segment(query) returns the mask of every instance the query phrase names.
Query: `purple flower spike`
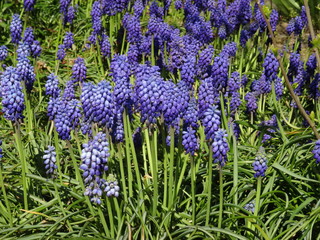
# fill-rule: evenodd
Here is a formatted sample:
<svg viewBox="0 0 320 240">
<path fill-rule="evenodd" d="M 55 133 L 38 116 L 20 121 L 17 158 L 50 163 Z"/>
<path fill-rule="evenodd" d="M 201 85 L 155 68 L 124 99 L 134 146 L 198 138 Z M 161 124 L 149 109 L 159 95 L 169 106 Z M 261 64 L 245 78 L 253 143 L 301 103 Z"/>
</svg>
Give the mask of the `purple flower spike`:
<svg viewBox="0 0 320 240">
<path fill-rule="evenodd" d="M 22 22 L 18 14 L 14 14 L 12 20 L 11 25 L 10 23 L 10 28 L 11 42 L 16 44 L 20 43 L 19 42 L 22 38 L 21 33 L 22 35 Z"/>
<path fill-rule="evenodd" d="M 12 121 L 16 121 L 23 118 L 23 110 L 25 109 L 24 100 L 24 95 L 22 91 L 21 81 L 19 80 L 19 76 L 16 69 L 12 67 L 8 67 L 3 73 L 0 78 L 0 85 L 2 100 L 2 106 L 4 114 L 4 117 L 8 120 Z"/>
<path fill-rule="evenodd" d="M 74 34 L 71 32 L 66 32 L 63 42 L 64 48 L 67 49 L 71 49 L 73 44 L 74 44 Z"/>
<path fill-rule="evenodd" d="M 218 131 L 218 130 L 221 123 L 220 117 L 221 119 L 221 113 L 216 106 L 210 106 L 212 107 L 208 108 L 204 114 L 204 119 L 202 120 L 202 124 L 203 124 L 206 137 L 207 140 L 211 139 L 213 141 L 215 132 Z"/>
<path fill-rule="evenodd" d="M 7 58 L 8 54 L 8 49 L 5 45 L 1 45 L 3 46 L 0 46 L 0 61 L 3 61 Z"/>
<path fill-rule="evenodd" d="M 195 153 L 199 148 L 198 140 L 196 134 L 196 130 L 192 129 L 192 127 L 188 127 L 186 131 L 183 131 L 182 140 L 182 145 L 183 145 L 186 152 L 186 153 L 190 153 L 192 155 L 196 154 Z"/>
<path fill-rule="evenodd" d="M 79 58 L 76 59 L 72 68 L 72 78 L 74 82 L 78 82 L 83 83 L 86 78 L 86 75 L 87 69 L 85 65 L 84 59 L 79 57 Z"/>
<path fill-rule="evenodd" d="M 218 130 L 214 132 L 214 136 L 212 144 L 212 149 L 214 162 L 219 164 L 218 165 L 221 167 L 223 167 L 227 161 L 227 153 L 229 150 L 229 148 L 226 137 L 228 136 L 225 129 L 218 129 Z"/>
<path fill-rule="evenodd" d="M 264 148 L 262 147 L 261 146 L 255 158 L 255 160 L 253 164 L 252 165 L 255 172 L 254 177 L 261 177 L 265 176 L 265 173 L 268 167 L 267 164 L 267 160 Z"/>
<path fill-rule="evenodd" d="M 43 157 L 46 173 L 49 176 L 53 178 L 55 175 L 55 170 L 57 169 L 56 160 L 56 156 L 55 147 L 51 146 L 48 146 L 47 150 L 44 151 L 45 155 Z"/>
<path fill-rule="evenodd" d="M 24 6 L 23 4 L 25 11 L 32 11 L 36 2 L 36 0 L 24 0 Z"/>
</svg>

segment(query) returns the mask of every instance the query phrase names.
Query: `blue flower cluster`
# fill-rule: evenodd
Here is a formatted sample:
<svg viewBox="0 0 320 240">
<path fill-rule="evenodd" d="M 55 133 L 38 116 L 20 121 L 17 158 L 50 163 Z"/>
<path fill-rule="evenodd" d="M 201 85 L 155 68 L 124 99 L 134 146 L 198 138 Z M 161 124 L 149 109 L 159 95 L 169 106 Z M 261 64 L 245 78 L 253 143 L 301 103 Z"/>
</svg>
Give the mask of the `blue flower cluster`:
<svg viewBox="0 0 320 240">
<path fill-rule="evenodd" d="M 56 156 L 55 147 L 49 145 L 47 149 L 48 150 L 44 150 L 45 155 L 43 155 L 43 157 L 46 173 L 49 176 L 53 178 L 55 175 L 55 170 L 57 169 L 56 160 Z"/>
<path fill-rule="evenodd" d="M 116 181 L 111 181 L 109 182 L 103 179 L 103 175 L 108 169 L 108 159 L 110 155 L 109 150 L 109 144 L 106 137 L 106 134 L 99 132 L 94 138 L 87 143 L 83 145 L 81 157 L 82 163 L 80 167 L 83 171 L 83 176 L 86 187 L 85 195 L 89 196 L 92 202 L 99 204 L 101 204 L 101 198 L 104 192 L 108 197 L 113 196 L 117 197 L 119 194 L 119 187 Z"/>
<path fill-rule="evenodd" d="M 315 144 L 315 146 L 312 152 L 313 154 L 314 159 L 315 159 L 317 164 L 319 164 L 320 162 L 320 140 L 317 140 Z"/>
<path fill-rule="evenodd" d="M 21 82 L 19 79 L 19 74 L 17 73 L 17 69 L 12 67 L 8 67 L 3 73 L 0 77 L 0 87 L 2 99 L 2 105 L 5 118 L 11 121 L 17 121 L 23 118 L 23 110 L 25 109 L 24 100 L 24 95 L 22 91 L 22 87 Z"/>
<path fill-rule="evenodd" d="M 265 176 L 265 173 L 268 167 L 267 164 L 267 158 L 265 153 L 265 149 L 262 147 L 261 146 L 255 158 L 255 160 L 252 165 L 255 172 L 254 177 L 261 177 Z"/>
</svg>

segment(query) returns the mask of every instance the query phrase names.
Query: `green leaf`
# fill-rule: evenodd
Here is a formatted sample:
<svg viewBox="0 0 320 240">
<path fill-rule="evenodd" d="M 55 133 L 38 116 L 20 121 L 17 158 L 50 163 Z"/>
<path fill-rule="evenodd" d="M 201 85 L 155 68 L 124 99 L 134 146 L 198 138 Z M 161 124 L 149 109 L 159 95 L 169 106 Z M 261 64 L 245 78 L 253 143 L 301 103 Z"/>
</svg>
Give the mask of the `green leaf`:
<svg viewBox="0 0 320 240">
<path fill-rule="evenodd" d="M 279 163 L 275 163 L 271 166 L 291 176 L 301 180 L 313 182 L 319 183 L 319 181 L 316 181 L 316 180 L 303 177 L 289 170 L 279 164 Z"/>
</svg>

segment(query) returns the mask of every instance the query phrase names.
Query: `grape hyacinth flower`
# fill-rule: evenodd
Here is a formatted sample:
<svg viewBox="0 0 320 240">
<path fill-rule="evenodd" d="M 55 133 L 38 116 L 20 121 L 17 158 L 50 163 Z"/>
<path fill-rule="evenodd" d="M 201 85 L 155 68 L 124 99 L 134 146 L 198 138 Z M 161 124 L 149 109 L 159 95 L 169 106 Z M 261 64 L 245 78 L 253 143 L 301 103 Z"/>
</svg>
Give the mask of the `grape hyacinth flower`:
<svg viewBox="0 0 320 240">
<path fill-rule="evenodd" d="M 57 169 L 56 160 L 56 156 L 55 147 L 49 145 L 47 149 L 48 150 L 44 150 L 45 155 L 43 157 L 46 173 L 49 176 L 53 178 L 55 174 L 55 170 Z"/>
<path fill-rule="evenodd" d="M 106 181 L 102 177 L 104 173 L 108 170 L 108 164 L 107 166 L 108 159 L 110 155 L 109 150 L 109 144 L 105 133 L 100 132 L 99 131 L 95 137 L 87 143 L 83 144 L 83 147 L 81 157 L 82 163 L 80 169 L 84 171 L 82 175 L 86 186 L 86 190 L 84 194 L 90 197 L 92 202 L 99 204 L 101 203 L 101 197 L 106 188 Z M 111 188 L 106 191 L 107 193 Z"/>
<path fill-rule="evenodd" d="M 202 124 L 203 124 L 206 137 L 206 139 L 210 139 L 213 140 L 215 135 L 215 132 L 219 130 L 219 127 L 221 122 L 220 117 L 221 117 L 221 113 L 219 109 L 215 106 L 211 106 L 205 111 L 203 121 L 202 119 Z"/>
<path fill-rule="evenodd" d="M 74 82 L 76 82 L 83 83 L 86 78 L 87 69 L 83 58 L 78 57 L 74 62 L 74 64 L 72 68 L 72 78 Z"/>
<path fill-rule="evenodd" d="M 254 177 L 261 177 L 265 176 L 265 173 L 268 167 L 267 164 L 267 160 L 264 148 L 262 147 L 261 146 L 255 158 L 255 160 L 252 165 L 255 172 Z"/>
<path fill-rule="evenodd" d="M 71 25 L 75 17 L 76 9 L 75 7 L 71 6 L 69 6 L 67 11 L 67 15 L 64 16 L 65 23 L 70 23 Z"/>
<path fill-rule="evenodd" d="M 65 36 L 64 37 L 63 44 L 65 49 L 71 49 L 73 44 L 74 44 L 74 34 L 71 32 L 66 32 Z"/>
<path fill-rule="evenodd" d="M 229 151 L 229 147 L 226 138 L 228 135 L 224 129 L 218 129 L 218 130 L 214 132 L 214 135 L 212 145 L 212 149 L 214 162 L 219 164 L 220 167 L 223 167 L 225 164 L 227 160 L 227 152 Z"/>
<path fill-rule="evenodd" d="M 277 73 L 279 68 L 279 63 L 278 61 L 272 52 L 270 52 L 272 51 L 268 52 L 263 64 L 264 70 L 264 74 L 266 77 L 268 81 L 272 81 Z"/>
<path fill-rule="evenodd" d="M 247 102 L 247 108 L 248 112 L 255 112 L 258 107 L 257 104 L 256 93 L 254 92 L 249 92 L 245 95 L 245 99 Z"/>
<path fill-rule="evenodd" d="M 3 159 L 3 151 L 1 145 L 2 147 L 2 140 L 0 140 L 0 162 L 2 157 Z"/>
<path fill-rule="evenodd" d="M 65 46 L 62 44 L 58 46 L 57 56 L 57 60 L 63 61 L 62 60 L 64 59 L 66 55 Z"/>
<path fill-rule="evenodd" d="M 19 43 L 22 38 L 21 33 L 22 35 L 22 22 L 19 15 L 18 14 L 14 14 L 12 20 L 11 24 L 10 25 L 10 30 L 11 42 L 17 44 Z"/>
<path fill-rule="evenodd" d="M 35 40 L 30 47 L 30 49 L 32 57 L 37 58 L 35 57 L 39 57 L 42 51 L 42 49 L 40 45 L 40 42 L 36 40 Z"/>
<path fill-rule="evenodd" d="M 279 18 L 279 14 L 277 10 L 275 9 L 273 9 L 270 15 L 270 24 L 273 32 L 277 30 L 276 29 L 278 22 Z"/>
<path fill-rule="evenodd" d="M 34 38 L 33 29 L 31 27 L 27 27 L 24 32 L 23 42 L 29 45 L 30 46 L 33 42 L 35 40 Z"/>
<path fill-rule="evenodd" d="M 59 82 L 58 77 L 52 73 L 47 77 L 47 80 L 45 85 L 46 91 L 46 95 L 53 96 L 51 97 L 55 98 L 59 97 L 60 93 L 60 90 L 58 86 Z"/>
<path fill-rule="evenodd" d="M 255 209 L 255 203 L 254 202 L 251 202 L 247 203 L 244 207 L 244 209 L 252 213 L 254 213 Z"/>
<path fill-rule="evenodd" d="M 315 159 L 317 164 L 319 164 L 320 162 L 320 140 L 317 140 L 315 144 L 315 146 L 312 152 L 313 154 L 314 159 Z"/>
<path fill-rule="evenodd" d="M 8 49 L 5 45 L 1 45 L 3 46 L 0 46 L 0 61 L 3 61 L 7 58 L 8 54 Z"/>
<path fill-rule="evenodd" d="M 109 57 L 111 54 L 111 45 L 109 39 L 109 38 L 104 32 L 102 35 L 102 38 L 100 42 L 100 49 L 103 57 Z"/>
<path fill-rule="evenodd" d="M 183 131 L 182 138 L 182 144 L 187 154 L 189 153 L 192 155 L 194 155 L 197 150 L 199 149 L 199 145 L 198 140 L 196 134 L 196 130 L 192 129 L 192 127 L 189 127 L 185 130 L 187 131 Z"/>
<path fill-rule="evenodd" d="M 111 196 L 118 197 L 119 195 L 120 187 L 118 185 L 118 181 L 114 180 L 107 180 L 105 183 L 106 188 L 105 186 L 104 192 L 106 192 L 106 196 L 109 197 L 113 197 Z M 109 176 L 108 178 L 110 178 Z"/>
<path fill-rule="evenodd" d="M 30 61 L 27 57 L 18 57 L 18 61 L 16 71 L 19 77 L 20 81 L 24 81 L 25 83 L 26 88 L 28 92 L 31 92 L 34 83 L 36 79 L 36 76 L 34 72 L 34 68 Z"/>
<path fill-rule="evenodd" d="M 54 122 L 56 129 L 56 130 L 58 133 L 59 138 L 63 140 L 70 140 L 71 138 L 70 134 L 71 132 L 72 127 L 72 123 L 70 119 L 71 112 L 69 112 L 70 108 L 68 108 L 68 102 L 64 99 L 59 99 L 59 101 L 56 101 L 57 106 L 53 106 L 57 108 L 57 110 L 55 114 Z M 52 115 L 55 113 L 51 113 Z"/>
<path fill-rule="evenodd" d="M 23 110 L 25 109 L 24 100 L 24 95 L 22 91 L 21 81 L 19 80 L 19 76 L 16 69 L 12 67 L 8 67 L 3 73 L 0 78 L 1 79 L 0 84 L 1 93 L 2 99 L 2 109 L 4 113 L 4 117 L 8 120 L 12 121 L 16 121 L 23 118 Z"/>
<path fill-rule="evenodd" d="M 25 11 L 32 11 L 36 2 L 36 0 L 24 0 L 24 6 L 23 4 Z"/>
</svg>

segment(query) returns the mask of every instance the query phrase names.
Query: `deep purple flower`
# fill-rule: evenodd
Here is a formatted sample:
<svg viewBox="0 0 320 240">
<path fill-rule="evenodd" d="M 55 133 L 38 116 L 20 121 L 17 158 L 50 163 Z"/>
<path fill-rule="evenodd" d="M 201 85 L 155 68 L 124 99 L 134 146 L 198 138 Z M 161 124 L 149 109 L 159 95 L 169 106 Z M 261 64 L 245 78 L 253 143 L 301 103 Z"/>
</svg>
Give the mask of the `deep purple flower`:
<svg viewBox="0 0 320 240">
<path fill-rule="evenodd" d="M 176 0 L 175 3 L 175 9 L 178 10 L 183 8 L 183 1 L 181 0 Z"/>
<path fill-rule="evenodd" d="M 36 77 L 36 76 L 34 72 L 34 68 L 32 64 L 31 66 L 30 60 L 26 57 L 19 57 L 18 60 L 16 71 L 17 75 L 18 74 L 20 81 L 24 81 L 25 83 L 26 88 L 29 93 L 32 89 L 34 81 L 35 83 Z"/>
<path fill-rule="evenodd" d="M 309 90 L 310 94 L 313 99 L 319 99 L 320 97 L 320 73 L 316 73 L 313 80 L 310 85 Z"/>
<path fill-rule="evenodd" d="M 75 83 L 72 79 L 68 81 L 67 80 L 66 86 L 63 93 L 63 99 L 69 101 L 75 98 Z"/>
<path fill-rule="evenodd" d="M 199 118 L 202 119 L 206 110 L 212 106 L 213 104 L 217 104 L 219 101 L 219 93 L 215 87 L 214 89 L 213 82 L 213 81 L 211 77 L 202 80 L 198 91 L 198 98 L 199 114 Z"/>
<path fill-rule="evenodd" d="M 62 44 L 58 46 L 57 56 L 57 60 L 63 61 L 62 60 L 64 59 L 66 55 L 65 46 Z"/>
<path fill-rule="evenodd" d="M 270 15 L 270 23 L 272 30 L 272 31 L 276 31 L 277 24 L 279 19 L 279 14 L 277 10 L 275 9 L 273 9 Z"/>
<path fill-rule="evenodd" d="M 181 80 L 185 82 L 189 89 L 190 90 L 191 90 L 195 81 L 196 71 L 196 56 L 195 56 L 191 54 L 188 56 L 187 56 L 181 68 Z"/>
<path fill-rule="evenodd" d="M 133 7 L 134 11 L 134 15 L 137 17 L 141 17 L 144 10 L 144 8 L 143 1 L 141 0 L 136 0 L 134 3 Z"/>
<path fill-rule="evenodd" d="M 294 18 L 290 20 L 288 24 L 286 29 L 288 34 L 291 35 L 295 30 L 295 19 Z"/>
<path fill-rule="evenodd" d="M 250 38 L 250 33 L 245 29 L 244 28 L 241 32 L 240 37 L 240 43 L 242 47 L 245 47 L 247 42 Z"/>
<path fill-rule="evenodd" d="M 197 65 L 198 72 L 198 76 L 203 76 L 208 70 L 210 64 L 211 64 L 214 52 L 214 49 L 212 45 L 210 45 L 202 51 L 199 56 L 199 59 Z"/>
<path fill-rule="evenodd" d="M 220 55 L 214 58 L 214 63 L 212 67 L 212 71 L 211 74 L 213 82 L 213 86 L 218 90 L 220 91 L 226 88 L 228 79 L 229 66 L 229 62 L 228 55 L 226 54 L 220 54 Z"/>
<path fill-rule="evenodd" d="M 264 70 L 264 75 L 265 75 L 267 80 L 270 81 L 272 81 L 275 77 L 277 74 L 279 67 L 279 63 L 274 54 L 270 51 L 267 54 L 263 64 Z"/>
<path fill-rule="evenodd" d="M 74 34 L 71 32 L 66 32 L 65 36 L 64 37 L 63 44 L 65 49 L 71 49 L 73 44 L 74 44 Z"/>
<path fill-rule="evenodd" d="M 100 49 L 103 57 L 109 57 L 111 54 L 111 45 L 109 39 L 109 38 L 104 32 L 102 35 L 102 38 L 100 42 Z"/>
<path fill-rule="evenodd" d="M 257 105 L 256 93 L 252 92 L 248 92 L 245 97 L 245 99 L 247 102 L 247 110 L 250 112 L 255 112 L 258 106 Z"/>
<path fill-rule="evenodd" d="M 265 176 L 265 173 L 268 167 L 267 164 L 267 160 L 264 148 L 262 147 L 261 146 L 255 158 L 255 160 L 252 165 L 255 172 L 254 177 L 261 177 Z"/>
<path fill-rule="evenodd" d="M 308 22 L 308 18 L 307 17 L 305 6 L 302 6 L 301 9 L 300 17 L 301 17 L 302 22 L 304 26 L 307 26 Z"/>
<path fill-rule="evenodd" d="M 94 1 L 91 12 L 92 22 L 93 34 L 96 35 L 100 35 L 102 31 L 102 20 L 101 22 L 102 14 L 101 1 Z"/>
<path fill-rule="evenodd" d="M 240 74 L 236 71 L 232 73 L 230 78 L 228 80 L 228 92 L 231 94 L 238 91 L 240 88 L 241 83 L 240 80 Z"/>
<path fill-rule="evenodd" d="M 0 46 L 0 61 L 3 61 L 7 58 L 8 54 L 8 49 L 5 45 L 1 45 L 3 46 Z"/>
<path fill-rule="evenodd" d="M 189 99 L 188 106 L 186 110 L 183 115 L 184 125 L 186 126 L 190 126 L 193 128 L 197 129 L 198 127 L 198 109 L 197 100 L 193 97 Z"/>
<path fill-rule="evenodd" d="M 128 7 L 129 0 L 102 0 L 102 4 L 103 14 L 106 14 L 110 16 L 114 15 L 117 13 L 121 12 Z"/>
<path fill-rule="evenodd" d="M 63 13 L 65 15 L 67 12 L 68 7 L 70 4 L 72 0 L 60 0 L 60 13 Z"/>
<path fill-rule="evenodd" d="M 72 68 L 72 78 L 74 82 L 76 82 L 83 83 L 86 78 L 87 69 L 83 58 L 78 57 L 74 62 L 74 64 Z"/>
<path fill-rule="evenodd" d="M 192 127 L 189 127 L 185 130 L 187 131 L 183 131 L 182 136 L 182 144 L 187 154 L 189 153 L 192 155 L 194 155 L 197 150 L 199 149 L 199 145 L 196 133 L 196 130 L 192 129 Z"/>
<path fill-rule="evenodd" d="M 219 109 L 215 106 L 211 106 L 205 111 L 203 120 L 202 121 L 202 125 L 204 126 L 205 136 L 206 134 L 206 139 L 211 140 L 213 140 L 215 132 L 218 131 L 218 130 L 221 123 L 220 117 L 221 119 L 221 113 Z"/>
<path fill-rule="evenodd" d="M 106 186 L 104 190 L 106 192 L 106 196 L 109 197 L 113 197 L 111 196 L 118 197 L 119 195 L 120 187 L 118 185 L 118 181 L 114 180 L 115 181 L 107 181 L 105 184 Z"/>
<path fill-rule="evenodd" d="M 23 110 L 25 109 L 24 100 L 24 95 L 22 91 L 21 80 L 20 82 L 19 76 L 16 69 L 12 67 L 8 67 L 3 73 L 0 77 L 1 79 L 0 83 L 0 87 L 2 99 L 2 109 L 4 113 L 4 117 L 8 120 L 12 121 L 16 121 L 23 118 Z"/>
<path fill-rule="evenodd" d="M 314 159 L 315 159 L 317 164 L 319 164 L 320 162 L 320 140 L 317 140 L 315 144 L 315 146 L 312 152 L 313 154 Z"/>
<path fill-rule="evenodd" d="M 33 29 L 31 27 L 27 27 L 24 32 L 23 42 L 29 45 L 31 45 L 35 39 L 34 38 Z"/>
<path fill-rule="evenodd" d="M 260 32 L 264 32 L 267 26 L 267 25 L 262 13 L 261 13 L 257 3 L 256 3 L 254 8 L 255 18 L 258 23 L 260 28 Z"/>
<path fill-rule="evenodd" d="M 3 150 L 1 146 L 2 146 L 2 140 L 0 140 L 0 162 L 3 157 Z"/>
<path fill-rule="evenodd" d="M 10 28 L 11 42 L 17 44 L 18 44 L 22 37 L 21 38 L 22 30 L 22 22 L 19 15 L 18 14 L 14 14 L 12 18 L 11 25 L 10 23 Z"/>
<path fill-rule="evenodd" d="M 232 113 L 236 112 L 238 108 L 241 104 L 240 92 L 239 94 L 239 92 L 233 92 L 231 96 L 230 107 L 230 112 Z"/>
<path fill-rule="evenodd" d="M 69 6 L 67 12 L 68 13 L 64 16 L 65 20 L 64 18 L 65 23 L 69 23 L 72 24 L 75 17 L 76 9 L 75 7 L 71 6 Z"/>
<path fill-rule="evenodd" d="M 219 128 L 218 130 L 214 132 L 214 135 L 212 145 L 213 158 L 215 163 L 218 163 L 219 166 L 222 167 L 224 166 L 227 160 L 227 152 L 229 151 L 229 147 L 226 138 L 228 135 L 227 136 L 226 130 L 222 129 Z"/>
<path fill-rule="evenodd" d="M 128 61 L 132 67 L 137 66 L 139 63 L 139 49 L 137 45 L 138 44 L 130 44 L 129 47 L 127 54 L 128 58 Z"/>
<path fill-rule="evenodd" d="M 56 156 L 55 147 L 51 146 L 48 146 L 47 150 L 44 150 L 45 155 L 43 155 L 43 157 L 46 173 L 49 176 L 53 178 L 55 175 L 55 170 L 57 169 L 56 160 Z"/>
<path fill-rule="evenodd" d="M 71 128 L 73 129 L 77 128 L 80 124 L 80 119 L 82 115 L 81 112 L 81 104 L 79 100 L 75 99 L 70 99 L 72 100 L 68 102 L 67 106 L 67 110 L 69 114 L 69 120 L 71 123 Z"/>
<path fill-rule="evenodd" d="M 42 51 L 42 49 L 39 41 L 35 40 L 30 47 L 30 49 L 32 57 L 37 58 L 35 57 L 39 57 Z"/>
<path fill-rule="evenodd" d="M 284 87 L 281 79 L 282 78 L 276 77 L 274 81 L 275 85 L 276 100 L 280 100 L 283 94 Z"/>
<path fill-rule="evenodd" d="M 311 54 L 306 64 L 306 71 L 308 75 L 308 78 L 310 78 L 314 76 L 315 70 L 317 66 L 317 60 L 315 54 Z M 309 79 L 308 80 L 309 82 Z"/>
<path fill-rule="evenodd" d="M 24 0 L 24 6 L 23 4 L 25 11 L 32 11 L 36 2 L 36 0 Z"/>
<path fill-rule="evenodd" d="M 142 33 L 141 28 L 140 21 L 139 17 L 132 15 L 131 15 L 128 13 L 126 13 L 123 18 L 123 25 L 125 29 L 127 32 L 127 38 L 130 43 L 140 43 L 142 39 Z"/>
<path fill-rule="evenodd" d="M 59 82 L 58 77 L 52 73 L 47 77 L 47 80 L 45 85 L 46 91 L 46 95 L 53 96 L 51 97 L 55 98 L 59 97 L 61 89 L 58 87 Z"/>
<path fill-rule="evenodd" d="M 115 110 L 116 114 L 115 112 L 114 122 L 112 130 L 112 138 L 114 142 L 123 142 L 124 140 L 124 127 L 122 114 L 122 110 L 119 108 Z"/>
</svg>

